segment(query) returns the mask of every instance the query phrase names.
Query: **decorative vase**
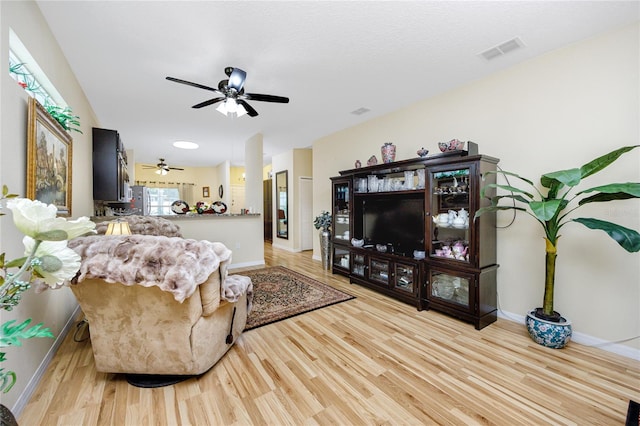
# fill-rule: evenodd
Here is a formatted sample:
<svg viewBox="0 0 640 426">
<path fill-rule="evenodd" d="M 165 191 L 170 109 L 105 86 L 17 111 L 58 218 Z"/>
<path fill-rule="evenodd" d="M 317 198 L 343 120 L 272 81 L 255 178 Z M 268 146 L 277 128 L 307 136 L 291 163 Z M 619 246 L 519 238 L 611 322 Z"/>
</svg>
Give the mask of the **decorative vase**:
<svg viewBox="0 0 640 426">
<path fill-rule="evenodd" d="M 542 319 L 535 316 L 535 309 L 527 313 L 526 322 L 526 326 L 530 336 L 535 342 L 546 347 L 556 349 L 560 349 L 564 347 L 569 343 L 572 333 L 572 329 L 571 322 L 562 317 L 560 322 L 553 322 Z"/>
<path fill-rule="evenodd" d="M 18 426 L 17 420 L 9 408 L 2 404 L 0 404 L 0 425 L 3 426 Z"/>
<path fill-rule="evenodd" d="M 383 163 L 390 163 L 394 161 L 395 161 L 396 151 L 396 146 L 392 143 L 390 142 L 386 142 L 381 148 L 381 153 L 383 161 Z"/>
<path fill-rule="evenodd" d="M 330 261 L 331 257 L 330 240 L 330 232 L 327 230 L 322 230 L 319 235 L 320 241 L 321 254 L 322 262 L 323 269 L 327 270 L 330 269 L 331 262 Z"/>
</svg>

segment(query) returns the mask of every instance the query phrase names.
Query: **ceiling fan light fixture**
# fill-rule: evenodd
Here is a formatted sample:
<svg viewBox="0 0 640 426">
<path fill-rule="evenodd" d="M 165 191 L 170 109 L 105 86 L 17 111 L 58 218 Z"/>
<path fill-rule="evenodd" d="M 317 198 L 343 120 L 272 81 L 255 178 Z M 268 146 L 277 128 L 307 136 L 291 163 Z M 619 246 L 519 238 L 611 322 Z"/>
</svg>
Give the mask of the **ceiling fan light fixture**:
<svg viewBox="0 0 640 426">
<path fill-rule="evenodd" d="M 228 112 L 226 106 L 226 102 L 223 102 L 215 109 L 219 112 L 226 116 L 228 115 Z"/>
<path fill-rule="evenodd" d="M 235 99 L 231 98 L 228 98 L 225 102 L 227 111 L 232 114 L 237 112 L 238 105 Z"/>
<path fill-rule="evenodd" d="M 155 171 L 155 173 L 163 176 L 168 174 L 168 171 L 166 169 L 162 168 L 163 169 L 159 169 Z"/>
<path fill-rule="evenodd" d="M 247 114 L 247 112 L 243 105 L 239 104 L 237 106 L 236 117 L 241 117 Z"/>
</svg>

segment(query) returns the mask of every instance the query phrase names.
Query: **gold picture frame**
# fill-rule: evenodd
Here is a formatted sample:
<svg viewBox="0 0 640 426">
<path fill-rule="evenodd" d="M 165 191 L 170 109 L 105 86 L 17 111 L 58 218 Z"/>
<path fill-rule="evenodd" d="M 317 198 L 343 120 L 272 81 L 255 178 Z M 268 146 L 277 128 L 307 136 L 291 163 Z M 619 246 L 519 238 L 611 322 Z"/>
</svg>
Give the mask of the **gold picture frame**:
<svg viewBox="0 0 640 426">
<path fill-rule="evenodd" d="M 209 198 L 210 196 L 210 187 L 208 186 L 204 186 L 202 189 L 203 197 L 205 198 Z"/>
<path fill-rule="evenodd" d="M 26 197 L 34 200 L 38 200 L 48 204 L 53 204 L 57 207 L 59 216 L 71 216 L 72 196 L 72 139 L 68 132 L 33 98 L 29 98 L 28 111 L 27 160 L 27 180 Z"/>
</svg>

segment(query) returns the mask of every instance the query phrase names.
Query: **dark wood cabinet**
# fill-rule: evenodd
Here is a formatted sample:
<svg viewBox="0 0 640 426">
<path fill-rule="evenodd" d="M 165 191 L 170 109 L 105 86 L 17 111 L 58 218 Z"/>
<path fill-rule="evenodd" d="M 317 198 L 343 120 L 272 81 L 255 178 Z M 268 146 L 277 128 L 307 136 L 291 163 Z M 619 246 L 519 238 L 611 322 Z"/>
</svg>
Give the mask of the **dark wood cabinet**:
<svg viewBox="0 0 640 426">
<path fill-rule="evenodd" d="M 370 288 L 423 309 L 435 309 L 473 323 L 478 330 L 496 320 L 496 238 L 495 215 L 486 214 L 474 221 L 472 215 L 487 202 L 479 196 L 481 186 L 494 181 L 495 175 L 484 176 L 487 171 L 495 170 L 499 159 L 481 155 L 471 155 L 465 150 L 342 171 L 339 176 L 332 178 L 333 210 L 333 272 L 349 276 L 350 281 Z M 362 247 L 353 247 L 350 239 L 364 240 Z M 342 188 L 348 188 L 346 198 Z"/>
<path fill-rule="evenodd" d="M 129 178 L 127 168 L 127 158 L 124 146 L 117 131 L 113 130 L 97 128 L 92 128 L 93 148 L 93 197 L 96 201 L 119 202 L 125 202 L 129 201 Z"/>
</svg>

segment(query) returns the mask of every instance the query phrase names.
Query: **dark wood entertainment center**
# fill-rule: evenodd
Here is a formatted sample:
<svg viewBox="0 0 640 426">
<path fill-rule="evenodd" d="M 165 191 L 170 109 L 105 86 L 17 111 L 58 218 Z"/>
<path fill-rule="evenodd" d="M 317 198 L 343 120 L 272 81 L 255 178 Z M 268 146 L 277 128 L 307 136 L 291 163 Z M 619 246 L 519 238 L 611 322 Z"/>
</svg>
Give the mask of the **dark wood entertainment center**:
<svg viewBox="0 0 640 426">
<path fill-rule="evenodd" d="M 481 329 L 497 319 L 496 272 L 496 238 L 495 215 L 485 214 L 473 222 L 475 211 L 488 204 L 488 200 L 479 198 L 480 189 L 483 185 L 496 182 L 494 173 L 485 177 L 486 172 L 496 170 L 498 159 L 477 154 L 477 145 L 470 143 L 470 151 L 455 151 L 412 159 L 341 171 L 338 176 L 332 178 L 332 272 L 350 277 L 350 281 L 416 306 L 418 310 L 431 309 L 440 311 L 474 324 L 476 329 Z"/>
</svg>

